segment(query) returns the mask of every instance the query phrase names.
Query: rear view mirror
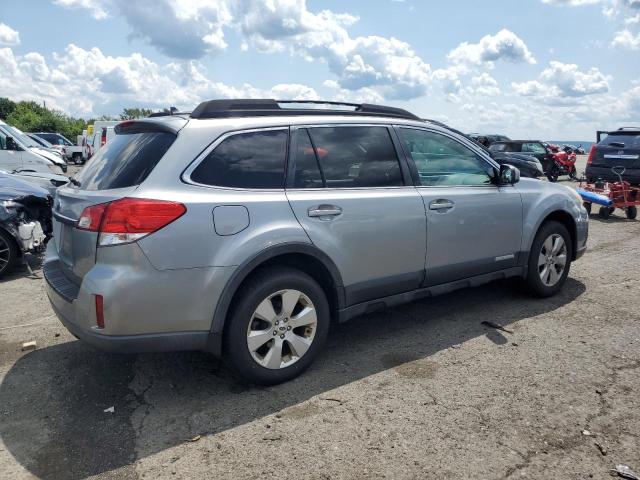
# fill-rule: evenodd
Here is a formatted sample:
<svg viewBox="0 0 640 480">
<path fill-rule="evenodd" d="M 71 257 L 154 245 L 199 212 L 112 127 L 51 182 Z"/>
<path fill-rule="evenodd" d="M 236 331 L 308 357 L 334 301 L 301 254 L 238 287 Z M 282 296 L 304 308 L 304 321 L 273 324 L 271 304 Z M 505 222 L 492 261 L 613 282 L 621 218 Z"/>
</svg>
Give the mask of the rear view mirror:
<svg viewBox="0 0 640 480">
<path fill-rule="evenodd" d="M 520 181 L 520 174 L 519 170 L 515 167 L 511 165 L 507 164 L 500 165 L 499 180 L 500 184 L 505 185 L 512 185 Z"/>
</svg>

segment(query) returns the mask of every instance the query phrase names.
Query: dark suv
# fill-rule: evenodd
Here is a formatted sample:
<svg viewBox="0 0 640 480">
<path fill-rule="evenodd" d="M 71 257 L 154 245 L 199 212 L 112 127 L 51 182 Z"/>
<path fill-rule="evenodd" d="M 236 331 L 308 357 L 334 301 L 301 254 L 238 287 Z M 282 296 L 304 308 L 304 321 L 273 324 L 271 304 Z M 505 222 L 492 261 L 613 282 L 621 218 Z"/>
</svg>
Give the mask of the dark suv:
<svg viewBox="0 0 640 480">
<path fill-rule="evenodd" d="M 553 158 L 551 152 L 545 147 L 541 141 L 535 140 L 512 140 L 508 141 L 501 141 L 492 143 L 489 147 L 490 151 L 507 153 L 510 152 L 521 153 L 535 157 L 539 160 L 545 173 L 546 173 L 553 164 Z"/>
<path fill-rule="evenodd" d="M 593 182 L 599 178 L 609 181 L 619 181 L 617 172 L 622 174 L 622 179 L 634 184 L 640 184 L 640 127 L 625 127 L 614 131 L 608 132 L 605 138 L 591 148 L 587 162 L 586 175 L 588 181 Z M 615 173 L 611 168 L 617 167 Z"/>
</svg>

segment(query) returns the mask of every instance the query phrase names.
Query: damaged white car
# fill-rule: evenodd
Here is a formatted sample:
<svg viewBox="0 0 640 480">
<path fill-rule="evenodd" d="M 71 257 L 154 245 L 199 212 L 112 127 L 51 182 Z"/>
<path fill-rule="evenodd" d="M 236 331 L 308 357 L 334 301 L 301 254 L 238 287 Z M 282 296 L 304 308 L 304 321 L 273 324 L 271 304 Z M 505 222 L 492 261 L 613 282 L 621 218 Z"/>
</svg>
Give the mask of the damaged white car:
<svg viewBox="0 0 640 480">
<path fill-rule="evenodd" d="M 39 253 L 43 251 L 48 240 L 51 236 L 52 230 L 51 216 L 52 198 L 47 191 L 37 186 L 15 178 L 10 175 L 0 174 L 0 277 L 7 273 L 25 253 Z"/>
</svg>

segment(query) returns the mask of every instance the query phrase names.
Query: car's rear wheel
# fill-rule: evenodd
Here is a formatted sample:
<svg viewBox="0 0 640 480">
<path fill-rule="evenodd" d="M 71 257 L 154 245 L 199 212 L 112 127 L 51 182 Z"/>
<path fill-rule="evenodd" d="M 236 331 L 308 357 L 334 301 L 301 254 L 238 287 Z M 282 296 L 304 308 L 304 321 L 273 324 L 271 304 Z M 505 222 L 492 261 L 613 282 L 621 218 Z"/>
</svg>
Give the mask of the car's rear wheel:
<svg viewBox="0 0 640 480">
<path fill-rule="evenodd" d="M 548 221 L 541 226 L 535 237 L 530 251 L 527 274 L 525 281 L 528 290 L 537 296 L 546 297 L 556 294 L 563 286 L 569 273 L 572 255 L 572 247 L 571 238 L 565 226 L 555 221 Z"/>
<path fill-rule="evenodd" d="M 0 277 L 1 277 L 11 270 L 17 258 L 18 254 L 17 246 L 11 237 L 4 231 L 0 228 Z"/>
<path fill-rule="evenodd" d="M 262 271 L 250 279 L 239 294 L 225 334 L 226 354 L 232 365 L 240 374 L 254 382 L 267 385 L 280 383 L 298 376 L 312 363 L 322 348 L 328 334 L 330 318 L 328 301 L 322 287 L 308 275 L 295 269 L 278 267 Z"/>
</svg>

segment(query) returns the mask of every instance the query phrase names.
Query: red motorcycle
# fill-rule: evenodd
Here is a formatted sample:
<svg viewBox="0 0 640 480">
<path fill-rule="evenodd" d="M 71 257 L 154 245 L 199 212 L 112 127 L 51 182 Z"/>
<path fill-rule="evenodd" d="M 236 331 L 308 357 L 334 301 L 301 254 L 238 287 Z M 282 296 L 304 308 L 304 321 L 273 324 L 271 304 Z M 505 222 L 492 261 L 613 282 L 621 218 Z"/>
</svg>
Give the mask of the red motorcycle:
<svg viewBox="0 0 640 480">
<path fill-rule="evenodd" d="M 568 175 L 570 179 L 575 180 L 577 179 L 577 173 L 575 165 L 577 156 L 574 152 L 570 153 L 558 149 L 556 152 L 550 152 L 552 157 L 553 163 L 547 172 L 546 172 L 548 180 L 555 183 L 560 175 Z"/>
</svg>

